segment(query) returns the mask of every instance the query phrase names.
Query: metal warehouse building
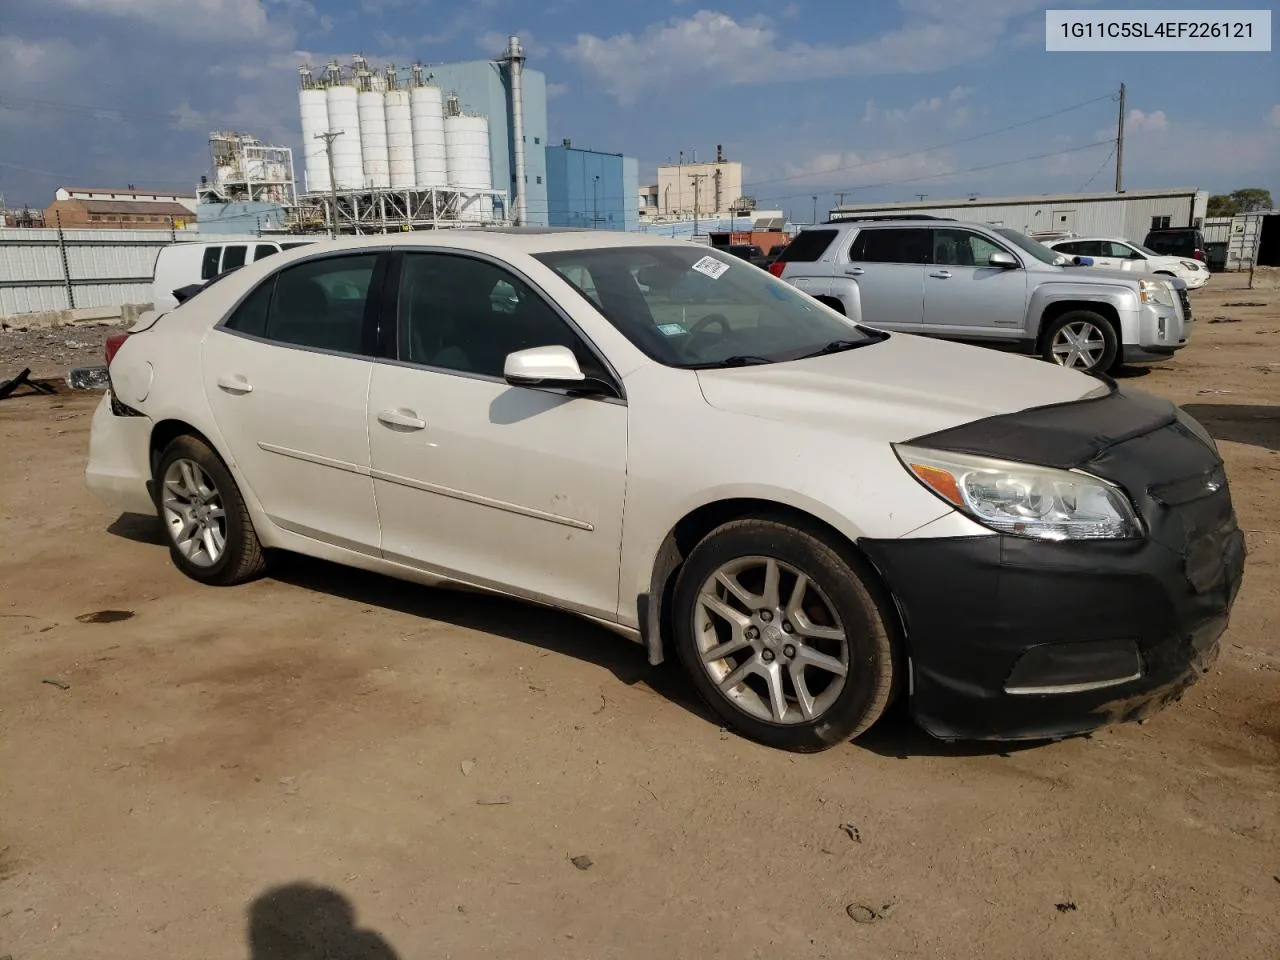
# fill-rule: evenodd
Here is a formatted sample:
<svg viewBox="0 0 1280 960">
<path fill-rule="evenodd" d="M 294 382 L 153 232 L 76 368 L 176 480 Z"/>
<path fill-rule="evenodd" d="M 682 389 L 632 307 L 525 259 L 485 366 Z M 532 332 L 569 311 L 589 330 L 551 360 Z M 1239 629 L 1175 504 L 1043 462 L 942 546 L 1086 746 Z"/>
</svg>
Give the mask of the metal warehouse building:
<svg viewBox="0 0 1280 960">
<path fill-rule="evenodd" d="M 547 191 L 550 225 L 625 231 L 636 231 L 639 225 L 638 164 L 635 159 L 617 154 L 574 148 L 567 139 L 561 146 L 548 147 L 546 151 Z"/>
<path fill-rule="evenodd" d="M 831 219 L 902 214 L 925 215 L 980 222 L 1013 228 L 1030 235 L 1067 231 L 1078 235 L 1123 238 L 1140 244 L 1151 228 L 1201 226 L 1206 213 L 1208 193 L 1192 188 L 1127 191 L 1123 193 L 1072 194 L 995 198 L 978 198 L 881 204 L 870 203 L 841 205 L 831 211 Z"/>
</svg>

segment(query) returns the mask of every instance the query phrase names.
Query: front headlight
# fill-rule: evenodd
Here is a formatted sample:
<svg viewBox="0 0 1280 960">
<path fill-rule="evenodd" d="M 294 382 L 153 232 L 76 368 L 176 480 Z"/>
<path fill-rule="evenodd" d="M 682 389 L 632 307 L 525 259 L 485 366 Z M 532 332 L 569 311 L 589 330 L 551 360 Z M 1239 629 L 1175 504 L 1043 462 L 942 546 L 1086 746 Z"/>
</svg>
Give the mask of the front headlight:
<svg viewBox="0 0 1280 960">
<path fill-rule="evenodd" d="M 1179 261 L 1181 267 L 1192 272 L 1198 272 L 1203 269 L 1203 265 L 1196 261 Z"/>
<path fill-rule="evenodd" d="M 1144 303 L 1152 302 L 1169 306 L 1174 306 L 1174 296 L 1172 286 L 1166 281 L 1155 279 L 1139 279 L 1140 300 Z"/>
<path fill-rule="evenodd" d="M 983 457 L 895 445 L 895 451 L 910 473 L 933 493 L 979 523 L 997 532 L 1035 539 L 1056 541 L 1071 540 L 1124 539 L 1141 537 L 1141 526 L 1127 497 L 1117 486 L 1082 472 L 1035 466 Z"/>
</svg>

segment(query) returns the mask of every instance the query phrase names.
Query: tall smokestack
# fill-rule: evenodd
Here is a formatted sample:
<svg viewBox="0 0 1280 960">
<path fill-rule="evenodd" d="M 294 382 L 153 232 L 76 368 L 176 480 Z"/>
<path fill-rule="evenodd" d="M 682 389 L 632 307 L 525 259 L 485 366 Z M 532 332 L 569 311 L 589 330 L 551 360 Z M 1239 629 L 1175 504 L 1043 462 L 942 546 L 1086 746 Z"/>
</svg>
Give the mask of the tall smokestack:
<svg viewBox="0 0 1280 960">
<path fill-rule="evenodd" d="M 527 223 L 527 198 L 525 149 L 523 125 L 523 67 L 525 59 L 518 36 L 510 36 L 506 56 L 509 72 L 511 127 L 514 148 L 513 152 L 515 183 L 513 197 L 514 222 L 519 226 Z"/>
</svg>

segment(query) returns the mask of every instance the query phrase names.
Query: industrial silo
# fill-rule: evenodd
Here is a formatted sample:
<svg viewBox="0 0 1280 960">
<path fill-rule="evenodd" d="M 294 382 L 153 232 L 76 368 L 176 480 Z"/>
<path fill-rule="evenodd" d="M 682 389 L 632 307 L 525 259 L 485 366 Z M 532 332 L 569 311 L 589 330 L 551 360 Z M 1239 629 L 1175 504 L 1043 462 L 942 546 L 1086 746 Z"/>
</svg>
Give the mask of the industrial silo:
<svg viewBox="0 0 1280 960">
<path fill-rule="evenodd" d="M 397 88 L 396 77 L 393 66 L 387 69 L 387 89 L 385 95 L 385 105 L 390 187 L 396 190 L 412 190 L 416 186 L 410 90 Z"/>
<path fill-rule="evenodd" d="M 358 99 L 359 125 L 363 165 L 366 186 L 375 189 L 384 189 L 390 187 L 388 138 L 384 94 L 379 91 L 369 90 L 359 92 Z"/>
<path fill-rule="evenodd" d="M 327 191 L 331 188 L 325 142 L 318 138 L 328 130 L 328 113 L 326 91 L 315 86 L 311 71 L 306 68 L 300 68 L 301 85 L 299 97 L 306 189 L 312 192 Z"/>
<path fill-rule="evenodd" d="M 413 69 L 413 81 L 409 91 L 415 179 L 417 189 L 443 188 L 449 184 L 446 156 L 446 144 L 443 118 L 443 99 L 439 86 L 425 84 L 421 65 L 415 65 Z"/>
<path fill-rule="evenodd" d="M 456 98 L 451 97 L 444 121 L 446 149 L 450 186 L 462 192 L 492 190 L 492 175 L 490 159 L 489 122 L 487 117 L 459 113 Z M 492 217 L 492 199 L 486 197 L 468 203 L 461 219 L 474 220 L 486 220 Z"/>
<path fill-rule="evenodd" d="M 326 89 L 329 130 L 342 133 L 333 140 L 332 148 L 334 175 L 338 190 L 362 190 L 365 186 L 358 100 L 359 96 L 355 87 L 343 82 L 335 82 Z"/>
</svg>

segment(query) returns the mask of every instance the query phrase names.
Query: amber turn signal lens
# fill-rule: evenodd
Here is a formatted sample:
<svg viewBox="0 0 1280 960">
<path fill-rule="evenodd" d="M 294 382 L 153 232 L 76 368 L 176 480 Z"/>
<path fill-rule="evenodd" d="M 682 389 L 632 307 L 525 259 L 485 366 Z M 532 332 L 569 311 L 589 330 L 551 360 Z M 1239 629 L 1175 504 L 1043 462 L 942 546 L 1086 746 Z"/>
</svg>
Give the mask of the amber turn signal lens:
<svg viewBox="0 0 1280 960">
<path fill-rule="evenodd" d="M 959 488 L 955 477 L 948 471 L 937 467 L 910 462 L 909 467 L 918 479 L 946 500 L 958 507 L 963 507 L 965 502 Z"/>
</svg>

